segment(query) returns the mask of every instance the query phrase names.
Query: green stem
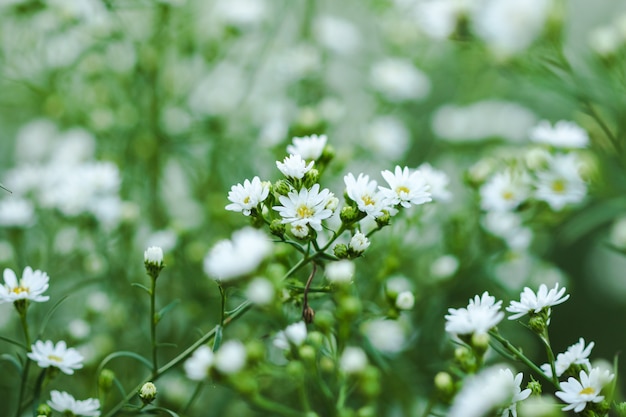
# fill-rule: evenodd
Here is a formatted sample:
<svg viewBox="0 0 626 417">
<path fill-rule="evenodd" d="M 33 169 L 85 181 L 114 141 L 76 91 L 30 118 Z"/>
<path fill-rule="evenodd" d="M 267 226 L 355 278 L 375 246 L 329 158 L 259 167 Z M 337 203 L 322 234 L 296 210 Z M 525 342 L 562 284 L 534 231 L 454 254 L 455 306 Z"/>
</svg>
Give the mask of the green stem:
<svg viewBox="0 0 626 417">
<path fill-rule="evenodd" d="M 552 375 L 552 383 L 558 387 L 559 385 L 558 376 L 557 378 L 555 363 L 555 357 L 550 344 L 548 332 L 547 328 L 546 328 L 540 338 L 545 346 L 548 360 L 549 365 L 550 364 Z"/>
<path fill-rule="evenodd" d="M 31 342 L 29 334 L 29 328 L 26 315 L 26 314 L 25 310 L 24 312 L 20 312 L 20 319 L 22 326 L 24 334 L 26 345 L 29 349 L 31 346 Z"/>
<path fill-rule="evenodd" d="M 260 408 L 266 411 L 272 412 L 274 415 L 279 414 L 286 417 L 302 417 L 303 413 L 267 399 L 259 395 L 257 395 L 251 399 L 251 403 Z"/>
<path fill-rule="evenodd" d="M 220 293 L 221 299 L 220 323 L 220 324 L 223 328 L 224 325 L 225 315 L 225 308 L 226 296 L 225 291 L 222 285 L 218 282 L 218 288 Z"/>
<path fill-rule="evenodd" d="M 18 398 L 16 412 L 15 417 L 20 417 L 21 414 L 22 404 L 25 392 L 26 384 L 28 377 L 30 365 L 30 360 L 26 357 L 26 364 L 24 365 Z"/>
<path fill-rule="evenodd" d="M 152 365 L 153 369 L 152 371 L 153 377 L 156 376 L 157 370 L 158 370 L 157 355 L 156 328 L 158 320 L 156 314 L 156 277 L 151 276 L 151 280 L 150 303 L 150 317 L 151 321 L 150 326 L 151 336 L 152 358 Z"/>
</svg>

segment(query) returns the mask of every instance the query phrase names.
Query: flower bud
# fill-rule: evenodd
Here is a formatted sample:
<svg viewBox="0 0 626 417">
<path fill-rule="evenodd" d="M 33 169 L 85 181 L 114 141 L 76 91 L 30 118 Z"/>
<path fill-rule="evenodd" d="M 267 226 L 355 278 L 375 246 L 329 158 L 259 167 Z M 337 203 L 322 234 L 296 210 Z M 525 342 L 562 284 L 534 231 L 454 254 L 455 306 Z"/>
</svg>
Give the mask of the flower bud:
<svg viewBox="0 0 626 417">
<path fill-rule="evenodd" d="M 321 331 L 319 332 L 326 333 L 332 331 L 334 325 L 335 319 L 333 315 L 330 311 L 326 310 L 322 310 L 317 313 L 315 323 L 315 327 Z"/>
<path fill-rule="evenodd" d="M 340 218 L 342 222 L 346 225 L 349 225 L 353 223 L 358 220 L 359 216 L 359 212 L 357 208 L 350 206 L 345 206 L 341 209 L 340 214 Z"/>
<path fill-rule="evenodd" d="M 109 392 L 113 385 L 115 378 L 115 374 L 112 370 L 108 369 L 103 369 L 100 374 L 98 379 L 98 383 L 99 389 L 105 393 Z"/>
<path fill-rule="evenodd" d="M 361 232 L 357 232 L 351 239 L 349 244 L 349 248 L 352 253 L 356 256 L 361 254 L 370 246 L 370 242 L 368 238 Z"/>
<path fill-rule="evenodd" d="M 626 417 L 626 402 L 620 402 L 622 403 L 618 403 L 615 407 L 617 413 L 619 417 Z"/>
<path fill-rule="evenodd" d="M 408 291 L 404 291 L 399 293 L 395 301 L 395 306 L 400 310 L 411 310 L 414 306 L 415 302 L 415 298 L 412 292 Z"/>
<path fill-rule="evenodd" d="M 163 261 L 163 253 L 162 248 L 154 246 L 148 248 L 144 253 L 144 265 L 148 274 L 155 280 L 164 266 Z"/>
<path fill-rule="evenodd" d="M 486 333 L 474 333 L 471 338 L 471 345 L 477 354 L 478 357 L 482 357 L 488 349 L 490 340 L 490 336 Z"/>
<path fill-rule="evenodd" d="M 357 410 L 357 417 L 374 417 L 378 415 L 375 408 L 372 406 L 365 406 Z"/>
<path fill-rule="evenodd" d="M 310 188 L 319 181 L 320 176 L 319 171 L 315 168 L 313 168 L 306 172 L 303 179 L 303 184 L 307 189 Z"/>
<path fill-rule="evenodd" d="M 157 389 L 155 385 L 151 382 L 146 382 L 141 388 L 139 392 L 139 396 L 144 404 L 150 404 L 156 397 L 157 393 Z"/>
<path fill-rule="evenodd" d="M 384 210 L 383 209 L 383 214 L 375 219 L 378 228 L 382 228 L 386 226 L 390 223 L 390 219 L 391 217 L 388 211 Z"/>
<path fill-rule="evenodd" d="M 309 345 L 302 345 L 298 350 L 298 354 L 301 359 L 305 362 L 308 363 L 312 363 L 315 361 L 316 355 L 316 349 Z"/>
<path fill-rule="evenodd" d="M 50 406 L 42 403 L 38 405 L 37 410 L 37 417 L 50 417 L 52 414 L 52 410 Z"/>
<path fill-rule="evenodd" d="M 531 390 L 531 394 L 534 395 L 541 395 L 542 391 L 542 387 L 540 382 L 533 379 L 530 379 L 532 380 L 528 382 L 527 387 L 527 388 Z"/>
<path fill-rule="evenodd" d="M 440 372 L 435 375 L 434 382 L 436 388 L 438 392 L 442 397 L 446 401 L 451 398 L 455 391 L 454 381 L 449 373 L 445 372 Z"/>
<path fill-rule="evenodd" d="M 276 194 L 283 196 L 287 196 L 287 195 L 291 190 L 291 186 L 287 180 L 282 179 L 277 181 L 273 184 L 273 189 Z"/>
<path fill-rule="evenodd" d="M 547 320 L 541 313 L 534 315 L 529 319 L 528 324 L 529 328 L 535 333 L 540 335 L 544 333 L 548 326 Z"/>
<path fill-rule="evenodd" d="M 348 248 L 345 244 L 338 244 L 333 247 L 333 251 L 335 256 L 340 259 L 346 259 L 349 257 L 349 253 Z"/>
</svg>

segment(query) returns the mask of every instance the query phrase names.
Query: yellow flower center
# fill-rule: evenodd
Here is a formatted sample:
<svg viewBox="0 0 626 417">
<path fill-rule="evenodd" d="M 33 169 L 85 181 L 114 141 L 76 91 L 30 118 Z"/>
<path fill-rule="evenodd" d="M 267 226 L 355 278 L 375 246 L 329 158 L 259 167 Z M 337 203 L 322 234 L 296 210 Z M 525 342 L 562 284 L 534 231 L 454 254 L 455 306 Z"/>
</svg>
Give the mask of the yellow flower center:
<svg viewBox="0 0 626 417">
<path fill-rule="evenodd" d="M 245 204 L 248 204 L 250 201 L 250 196 L 246 196 L 243 200 L 244 205 Z"/>
<path fill-rule="evenodd" d="M 297 208 L 296 213 L 299 218 L 308 218 L 314 215 L 314 211 L 309 207 L 303 204 L 304 205 L 301 205 Z"/>
<path fill-rule="evenodd" d="M 371 206 L 375 205 L 375 201 L 368 195 L 364 195 L 363 197 L 362 195 L 362 200 L 365 205 L 371 205 Z"/>
<path fill-rule="evenodd" d="M 399 194 L 406 193 L 404 194 L 409 194 L 410 192 L 410 190 L 405 186 L 400 186 L 396 188 L 396 193 Z"/>
<path fill-rule="evenodd" d="M 559 179 L 552 182 L 552 186 L 551 187 L 554 192 L 558 193 L 562 193 L 566 190 L 566 186 L 565 181 Z"/>
<path fill-rule="evenodd" d="M 64 360 L 60 357 L 59 356 L 50 354 L 50 355 L 47 356 L 48 359 L 52 361 L 60 363 Z"/>
<path fill-rule="evenodd" d="M 585 388 L 578 393 L 580 394 L 594 394 L 595 392 L 594 388 L 592 387 L 587 387 Z"/>
<path fill-rule="evenodd" d="M 504 191 L 502 194 L 502 198 L 505 200 L 512 200 L 514 197 L 514 193 L 510 191 Z"/>
<path fill-rule="evenodd" d="M 14 288 L 10 291 L 18 295 L 24 293 L 28 293 L 29 291 L 29 289 L 25 287 L 21 286 L 19 286 Z"/>
</svg>

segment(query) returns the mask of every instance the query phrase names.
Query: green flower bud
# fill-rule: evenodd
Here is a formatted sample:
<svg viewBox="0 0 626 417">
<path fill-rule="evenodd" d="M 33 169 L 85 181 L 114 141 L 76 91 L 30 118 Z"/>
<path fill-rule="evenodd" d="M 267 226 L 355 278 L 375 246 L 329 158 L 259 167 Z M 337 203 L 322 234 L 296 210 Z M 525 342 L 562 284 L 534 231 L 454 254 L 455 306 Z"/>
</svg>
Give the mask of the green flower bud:
<svg viewBox="0 0 626 417">
<path fill-rule="evenodd" d="M 239 373 L 234 377 L 229 379 L 229 381 L 233 386 L 236 391 L 245 396 L 252 396 L 258 392 L 258 383 L 255 377 L 247 373 Z"/>
<path fill-rule="evenodd" d="M 141 388 L 139 392 L 139 396 L 143 403 L 147 405 L 153 402 L 156 397 L 157 393 L 157 389 L 155 385 L 151 382 L 146 382 Z"/>
<path fill-rule="evenodd" d="M 292 188 L 290 184 L 287 180 L 282 179 L 277 181 L 273 184 L 273 189 L 276 194 L 280 195 L 285 196 L 290 192 Z"/>
<path fill-rule="evenodd" d="M 451 399 L 455 391 L 455 386 L 454 381 L 449 373 L 445 372 L 440 372 L 435 375 L 434 382 L 435 386 L 440 395 L 447 401 L 447 400 Z"/>
<path fill-rule="evenodd" d="M 310 169 L 305 175 L 303 179 L 303 184 L 307 189 L 310 188 L 319 181 L 320 176 L 319 171 L 315 168 Z"/>
<path fill-rule="evenodd" d="M 288 363 L 286 368 L 287 374 L 296 379 L 296 380 L 300 380 L 303 376 L 305 372 L 304 366 L 303 366 L 302 362 L 293 360 Z"/>
<path fill-rule="evenodd" d="M 383 214 L 375 219 L 378 228 L 382 228 L 386 226 L 390 223 L 391 216 L 390 215 L 386 210 L 383 210 Z"/>
<path fill-rule="evenodd" d="M 475 352 L 478 357 L 482 357 L 487 350 L 489 346 L 490 336 L 485 333 L 474 333 L 471 338 L 471 345 Z"/>
<path fill-rule="evenodd" d="M 112 370 L 108 369 L 103 369 L 99 376 L 98 381 L 99 389 L 106 393 L 109 392 L 113 385 L 115 378 L 115 374 Z"/>
<path fill-rule="evenodd" d="M 257 363 L 265 359 L 265 348 L 264 344 L 259 341 L 255 340 L 250 340 L 246 345 L 246 361 L 250 364 Z"/>
<path fill-rule="evenodd" d="M 372 406 L 365 406 L 357 410 L 357 417 L 374 417 L 378 415 L 374 407 Z"/>
<path fill-rule="evenodd" d="M 528 325 L 531 330 L 537 334 L 540 335 L 544 333 L 548 326 L 547 321 L 543 314 L 539 313 L 532 316 L 529 320 Z"/>
<path fill-rule="evenodd" d="M 319 331 L 323 333 L 327 333 L 331 332 L 333 328 L 335 323 L 335 319 L 333 315 L 330 311 L 326 310 L 322 310 L 317 313 L 315 322 L 315 326 Z"/>
<path fill-rule="evenodd" d="M 330 358 L 325 356 L 320 357 L 319 365 L 321 370 L 326 373 L 331 373 L 335 371 L 336 365 L 334 361 Z"/>
<path fill-rule="evenodd" d="M 358 220 L 359 216 L 359 212 L 357 208 L 350 206 L 345 206 L 341 209 L 340 214 L 340 218 L 343 223 L 347 225 L 349 225 L 353 223 Z"/>
<path fill-rule="evenodd" d="M 615 409 L 619 417 L 626 417 L 626 402 L 623 402 L 616 404 Z"/>
<path fill-rule="evenodd" d="M 463 346 L 459 346 L 461 347 L 456 348 L 454 353 L 455 359 L 459 365 L 462 370 L 466 372 L 474 372 L 476 367 L 476 361 L 474 355 L 471 350 Z"/>
<path fill-rule="evenodd" d="M 531 381 L 527 383 L 527 388 L 531 390 L 531 395 L 535 395 L 537 396 L 541 395 L 542 391 L 542 387 L 540 382 L 536 381 L 535 379 L 531 377 Z"/>
<path fill-rule="evenodd" d="M 283 238 L 285 233 L 286 227 L 287 226 L 278 219 L 273 219 L 269 227 L 270 233 L 281 238 Z"/>
<path fill-rule="evenodd" d="M 321 347 L 324 341 L 324 336 L 321 332 L 317 331 L 312 331 L 308 333 L 307 338 L 311 346 L 315 348 L 317 348 Z M 316 324 L 318 324 L 320 315 L 323 312 L 319 312 L 316 320 Z"/>
<path fill-rule="evenodd" d="M 37 416 L 40 417 L 50 417 L 52 414 L 52 410 L 50 406 L 46 404 L 40 404 L 37 408 Z"/>
<path fill-rule="evenodd" d="M 347 245 L 343 244 L 338 244 L 333 247 L 333 251 L 335 256 L 340 259 L 347 259 L 349 256 L 349 251 Z"/>
<path fill-rule="evenodd" d="M 367 366 L 362 375 L 362 379 L 360 389 L 365 396 L 370 397 L 376 397 L 380 392 L 380 373 L 378 369 L 370 365 Z"/>
<path fill-rule="evenodd" d="M 360 299 L 356 297 L 352 296 L 348 296 L 342 298 L 339 302 L 339 304 L 337 312 L 337 316 L 342 319 L 350 320 L 356 317 L 361 311 L 362 305 Z"/>
<path fill-rule="evenodd" d="M 311 363 L 315 361 L 316 356 L 316 352 L 315 348 L 309 345 L 302 345 L 298 350 L 299 357 L 304 361 L 308 363 Z"/>
</svg>

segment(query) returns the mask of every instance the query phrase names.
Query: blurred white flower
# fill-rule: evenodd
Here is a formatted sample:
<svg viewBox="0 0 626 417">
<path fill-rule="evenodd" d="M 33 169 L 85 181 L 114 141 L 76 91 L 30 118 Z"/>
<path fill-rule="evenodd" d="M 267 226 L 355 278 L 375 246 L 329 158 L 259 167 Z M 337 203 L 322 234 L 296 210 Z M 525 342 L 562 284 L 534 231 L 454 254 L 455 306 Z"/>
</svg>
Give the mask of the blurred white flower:
<svg viewBox="0 0 626 417">
<path fill-rule="evenodd" d="M 397 320 L 375 319 L 363 324 L 363 330 L 366 336 L 373 347 L 385 353 L 396 353 L 404 349 L 406 341 L 406 334 L 401 324 Z"/>
<path fill-rule="evenodd" d="M 305 160 L 316 160 L 321 156 L 327 141 L 327 135 L 309 135 L 311 136 L 299 137 L 294 137 L 292 140 L 293 144 L 287 146 L 287 152 L 292 155 L 300 155 L 301 158 Z"/>
<path fill-rule="evenodd" d="M 218 19 L 228 24 L 241 27 L 251 26 L 260 22 L 266 17 L 269 11 L 265 0 L 217 0 L 214 11 Z"/>
<path fill-rule="evenodd" d="M 353 251 L 357 253 L 361 253 L 365 251 L 370 245 L 370 240 L 364 234 L 360 232 L 356 232 L 352 237 L 349 243 L 349 248 L 353 250 Z"/>
<path fill-rule="evenodd" d="M 561 120 L 557 122 L 552 126 L 548 120 L 541 120 L 539 124 L 532 128 L 529 135 L 532 142 L 550 145 L 561 148 L 584 148 L 588 146 L 589 140 L 587 132 L 575 123 L 569 121 Z"/>
<path fill-rule="evenodd" d="M 433 200 L 437 201 L 446 202 L 451 200 L 452 195 L 447 188 L 450 181 L 446 173 L 440 170 L 435 169 L 428 163 L 422 163 L 417 169 L 422 175 L 426 183 L 430 187 L 429 191 Z"/>
<path fill-rule="evenodd" d="M 307 330 L 305 321 L 301 321 L 287 326 L 284 330 L 278 332 L 273 340 L 273 345 L 280 349 L 288 350 L 291 345 L 298 347 L 303 344 L 307 336 Z"/>
<path fill-rule="evenodd" d="M 361 35 L 355 25 L 347 20 L 334 16 L 324 15 L 316 18 L 313 24 L 314 36 L 319 43 L 326 48 L 338 54 L 350 54 L 354 52 L 359 48 L 361 41 Z"/>
<path fill-rule="evenodd" d="M 584 338 L 580 337 L 579 342 L 568 347 L 566 351 L 558 354 L 555 363 L 555 369 L 557 377 L 561 377 L 572 365 L 583 365 L 588 372 L 591 368 L 591 364 L 589 360 L 589 356 L 595 344 L 592 340 L 586 347 Z M 552 370 L 550 364 L 546 363 L 541 365 L 541 368 L 546 375 L 550 378 L 552 378 Z"/>
<path fill-rule="evenodd" d="M 440 279 L 444 279 L 452 276 L 457 271 L 459 266 L 459 262 L 457 258 L 452 255 L 442 255 L 433 261 L 430 267 L 430 272 L 433 277 Z"/>
<path fill-rule="evenodd" d="M 624 40 L 622 35 L 617 28 L 610 26 L 605 26 L 592 30 L 589 35 L 589 45 L 594 52 L 602 57 L 608 57 L 617 53 L 617 52 L 622 45 Z"/>
<path fill-rule="evenodd" d="M 484 184 L 480 187 L 481 205 L 481 209 L 489 211 L 510 211 L 516 208 L 530 196 L 529 178 L 522 173 L 517 173 L 510 170 L 505 170 L 494 175 Z"/>
<path fill-rule="evenodd" d="M 251 210 L 256 208 L 258 204 L 262 202 L 268 197 L 270 189 L 270 184 L 266 182 L 262 182 L 258 176 L 255 176 L 250 182 L 247 178 L 242 186 L 242 184 L 233 185 L 228 194 L 228 199 L 233 203 L 226 205 L 225 209 L 230 211 L 241 212 L 246 216 L 251 215 Z"/>
<path fill-rule="evenodd" d="M 455 31 L 460 17 L 468 12 L 472 3 L 465 0 L 431 0 L 429 1 L 422 1 L 417 4 L 415 8 L 414 13 L 421 30 L 430 37 L 434 39 L 445 39 L 452 35 Z"/>
<path fill-rule="evenodd" d="M 408 291 L 404 291 L 399 293 L 395 301 L 395 305 L 398 309 L 403 310 L 410 310 L 414 307 L 415 301 L 415 297 L 412 292 Z"/>
<path fill-rule="evenodd" d="M 0 201 L 0 226 L 9 227 L 25 227 L 31 225 L 35 219 L 35 212 L 33 204 L 28 200 L 16 196 L 14 197 L 6 198 Z"/>
<path fill-rule="evenodd" d="M 38 340 L 31 347 L 31 351 L 26 355 L 32 360 L 36 362 L 41 368 L 56 367 L 60 369 L 64 374 L 72 375 L 76 369 L 81 369 L 83 366 L 83 357 L 75 348 L 67 348 L 65 341 L 59 341 L 56 345 L 50 340 L 43 342 Z"/>
<path fill-rule="evenodd" d="M 618 248 L 622 249 L 626 249 L 626 217 L 621 217 L 614 222 L 611 228 L 610 235 L 609 239 L 612 244 Z"/>
<path fill-rule="evenodd" d="M 391 200 L 378 190 L 378 186 L 375 180 L 369 180 L 369 176 L 361 173 L 355 180 L 353 173 L 348 173 L 344 178 L 344 182 L 346 186 L 346 193 L 350 199 L 357 203 L 358 210 L 365 213 L 372 218 L 376 218 L 383 215 L 383 210 L 388 210 L 392 202 Z"/>
<path fill-rule="evenodd" d="M 48 301 L 50 297 L 42 295 L 49 288 L 49 278 L 46 272 L 38 270 L 33 270 L 29 265 L 23 270 L 22 278 L 18 281 L 17 277 L 14 271 L 8 268 L 4 270 L 3 275 L 5 284 L 0 287 L 0 302 L 12 303 L 18 300 L 29 300 L 35 302 L 43 302 Z"/>
<path fill-rule="evenodd" d="M 455 397 L 451 406 L 448 412 L 448 417 L 481 417 L 489 415 L 494 415 L 494 412 L 499 411 L 510 406 L 519 388 L 514 379 L 509 377 L 499 366 L 493 366 L 482 370 L 478 373 L 466 378 L 461 389 Z"/>
<path fill-rule="evenodd" d="M 223 344 L 215 354 L 215 357 L 213 366 L 220 372 L 227 375 L 233 374 L 239 372 L 245 365 L 247 357 L 246 349 L 242 342 L 235 340 L 229 340 Z"/>
<path fill-rule="evenodd" d="M 339 360 L 339 367 L 344 373 L 349 374 L 358 374 L 364 371 L 368 364 L 367 356 L 361 348 L 352 346 L 347 346 L 344 350 Z"/>
<path fill-rule="evenodd" d="M 555 395 L 568 405 L 561 409 L 565 411 L 573 410 L 575 413 L 579 413 L 585 409 L 588 403 L 599 403 L 605 398 L 600 394 L 604 386 L 610 382 L 615 377 L 607 370 L 602 370 L 599 368 L 593 368 L 589 373 L 581 369 L 578 380 L 570 376 L 567 382 L 560 382 L 561 391 L 557 391 Z"/>
<path fill-rule="evenodd" d="M 380 173 L 386 181 L 390 188 L 378 187 L 391 201 L 395 205 L 399 204 L 406 208 L 411 207 L 411 205 L 420 205 L 432 201 L 431 194 L 429 191 L 429 186 L 419 170 L 411 172 L 408 167 L 401 168 L 400 166 L 396 166 L 394 172 L 386 170 Z"/>
<path fill-rule="evenodd" d="M 61 392 L 53 389 L 50 393 L 51 398 L 48 402 L 48 405 L 53 409 L 64 415 L 91 417 L 100 417 L 100 403 L 98 399 L 90 398 L 86 400 L 77 400 L 72 396 L 66 392 Z"/>
<path fill-rule="evenodd" d="M 558 211 L 562 209 L 568 204 L 573 204 L 580 203 L 585 197 L 587 192 L 587 188 L 579 173 L 580 166 L 580 162 L 576 154 L 571 153 L 569 154 L 559 154 L 555 155 L 550 159 L 548 169 L 536 172 L 537 178 L 535 196 L 538 200 L 545 201 L 553 210 Z"/>
<path fill-rule="evenodd" d="M 520 301 L 511 301 L 510 305 L 505 309 L 512 314 L 508 320 L 515 320 L 527 314 L 536 314 L 547 308 L 549 313 L 551 307 L 562 303 L 569 299 L 569 294 L 565 294 L 566 289 L 564 287 L 559 289 L 559 285 L 557 282 L 554 288 L 548 290 L 546 284 L 541 284 L 537 293 L 536 293 L 526 286 L 520 296 Z"/>
<path fill-rule="evenodd" d="M 228 281 L 253 272 L 267 256 L 271 253 L 272 247 L 271 243 L 267 236 L 262 232 L 251 227 L 247 227 L 233 233 L 231 240 L 223 240 L 215 244 L 204 259 L 204 272 L 211 278 L 221 281 Z"/>
<path fill-rule="evenodd" d="M 209 371 L 215 362 L 214 354 L 208 346 L 204 345 L 198 348 L 192 355 L 190 358 L 185 361 L 183 366 L 188 378 L 195 381 L 201 381 L 207 378 Z"/>
<path fill-rule="evenodd" d="M 322 231 L 321 221 L 331 216 L 333 212 L 327 206 L 332 195 L 328 189 L 319 190 L 320 188 L 319 184 L 314 184 L 309 190 L 303 188 L 298 192 L 294 190 L 289 192 L 287 196 L 279 196 L 279 200 L 282 206 L 274 206 L 273 209 L 277 211 L 283 218 L 281 223 L 290 223 L 300 225 L 308 225 L 316 231 Z"/>
<path fill-rule="evenodd" d="M 412 100 L 419 100 L 424 98 L 429 94 L 431 87 L 429 78 L 409 61 L 401 58 L 388 58 L 377 63 L 372 67 L 370 75 L 370 81 L 373 87 L 391 101 L 398 102 Z"/>
<path fill-rule="evenodd" d="M 497 325 L 504 317 L 504 313 L 500 311 L 502 300 L 498 301 L 486 291 L 480 296 L 476 295 L 473 299 L 470 299 L 467 308 L 456 309 L 452 308 L 448 309 L 449 314 L 445 316 L 446 321 L 445 330 L 453 336 L 461 335 L 484 334 Z"/>
<path fill-rule="evenodd" d="M 351 282 L 355 272 L 355 266 L 353 262 L 345 259 L 339 261 L 327 263 L 325 271 L 325 275 L 329 282 L 336 284 L 346 284 Z"/>
<path fill-rule="evenodd" d="M 502 412 L 501 417 L 517 417 L 517 403 L 523 401 L 529 397 L 531 393 L 531 389 L 527 389 L 521 390 L 521 384 L 523 380 L 523 376 L 522 372 L 518 373 L 514 376 L 512 372 L 509 368 L 503 368 L 505 369 L 500 369 L 500 373 L 507 379 L 507 383 L 513 381 L 514 390 L 514 394 L 509 405 L 505 407 Z"/>
<path fill-rule="evenodd" d="M 367 127 L 365 134 L 365 141 L 364 145 L 376 155 L 389 160 L 394 161 L 402 158 L 405 154 L 409 146 L 410 140 L 410 133 L 404 124 L 398 119 L 392 116 L 375 117 Z"/>
<path fill-rule="evenodd" d="M 79 340 L 83 340 L 88 336 L 91 331 L 91 327 L 88 322 L 79 318 L 71 320 L 68 324 L 68 332 L 74 339 Z"/>
<path fill-rule="evenodd" d="M 310 171 L 313 167 L 315 161 L 312 161 L 307 164 L 303 157 L 298 154 L 286 156 L 282 163 L 280 161 L 276 161 L 276 165 L 283 175 L 289 178 L 302 179 L 306 173 Z"/>
<path fill-rule="evenodd" d="M 261 306 L 270 304 L 273 300 L 276 292 L 275 288 L 271 281 L 267 279 L 260 277 L 256 277 L 249 283 L 245 291 L 246 296 L 250 302 L 256 305 L 260 305 Z"/>
</svg>

